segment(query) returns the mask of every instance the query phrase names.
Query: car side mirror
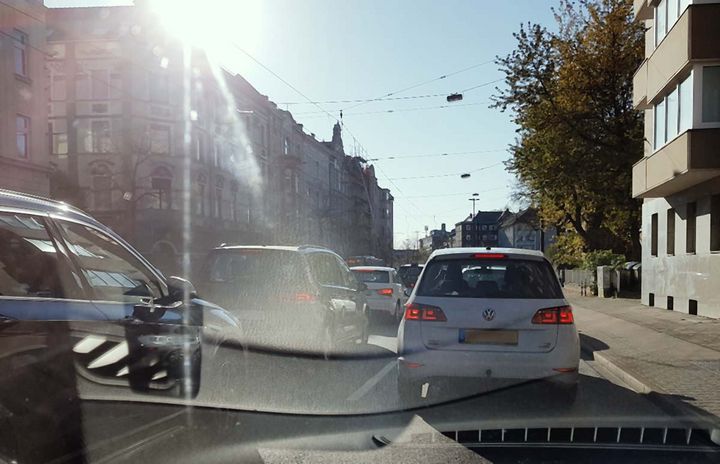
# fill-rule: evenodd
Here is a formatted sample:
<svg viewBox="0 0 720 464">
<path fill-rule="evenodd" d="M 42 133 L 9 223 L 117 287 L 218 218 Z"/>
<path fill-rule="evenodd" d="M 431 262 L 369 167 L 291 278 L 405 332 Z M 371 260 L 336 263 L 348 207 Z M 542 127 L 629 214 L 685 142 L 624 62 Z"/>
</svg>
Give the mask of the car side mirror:
<svg viewBox="0 0 720 464">
<path fill-rule="evenodd" d="M 368 288 L 367 284 L 363 282 L 359 282 L 357 286 L 358 291 L 366 291 Z"/>
<path fill-rule="evenodd" d="M 188 280 L 176 276 L 172 276 L 167 279 L 167 284 L 170 298 L 174 301 L 183 301 L 186 299 L 184 298 L 191 299 L 199 297 L 193 284 Z"/>
<path fill-rule="evenodd" d="M 410 297 L 413 289 L 405 287 L 407 288 L 404 288 L 403 293 L 406 297 Z"/>
</svg>

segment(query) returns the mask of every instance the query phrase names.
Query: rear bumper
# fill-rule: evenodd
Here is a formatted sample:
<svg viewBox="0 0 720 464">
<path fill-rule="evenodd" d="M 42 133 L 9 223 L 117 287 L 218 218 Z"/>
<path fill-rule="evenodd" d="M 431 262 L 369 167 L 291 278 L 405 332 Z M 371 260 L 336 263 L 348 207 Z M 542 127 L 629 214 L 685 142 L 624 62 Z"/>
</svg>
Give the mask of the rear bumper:
<svg viewBox="0 0 720 464">
<path fill-rule="evenodd" d="M 428 349 L 422 345 L 410 347 L 401 343 L 399 347 L 398 372 L 401 377 L 412 380 L 435 377 L 523 379 L 521 380 L 543 379 L 556 380 L 561 383 L 573 383 L 577 381 L 580 349 L 576 330 L 564 330 L 559 332 L 555 348 L 548 352 L 503 352 L 440 350 Z M 398 337 L 403 337 L 405 327 L 402 327 Z"/>
<path fill-rule="evenodd" d="M 367 302 L 368 308 L 375 311 L 379 311 L 388 312 L 394 314 L 395 309 L 395 305 L 397 300 L 391 297 L 373 297 L 367 296 Z"/>
</svg>

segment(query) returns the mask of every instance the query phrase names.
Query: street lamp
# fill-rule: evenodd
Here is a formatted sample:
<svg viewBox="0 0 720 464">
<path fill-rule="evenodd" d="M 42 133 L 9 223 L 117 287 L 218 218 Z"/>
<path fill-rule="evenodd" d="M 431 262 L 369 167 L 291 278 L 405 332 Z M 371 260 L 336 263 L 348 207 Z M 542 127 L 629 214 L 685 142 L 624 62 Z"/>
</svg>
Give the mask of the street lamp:
<svg viewBox="0 0 720 464">
<path fill-rule="evenodd" d="M 471 174 L 468 173 L 464 173 L 459 176 L 463 179 L 466 179 L 471 177 Z"/>
<path fill-rule="evenodd" d="M 475 197 L 479 194 L 473 194 L 473 198 L 468 199 L 468 200 L 473 202 L 473 218 L 475 215 L 475 205 L 476 201 L 479 201 L 479 199 Z"/>
</svg>

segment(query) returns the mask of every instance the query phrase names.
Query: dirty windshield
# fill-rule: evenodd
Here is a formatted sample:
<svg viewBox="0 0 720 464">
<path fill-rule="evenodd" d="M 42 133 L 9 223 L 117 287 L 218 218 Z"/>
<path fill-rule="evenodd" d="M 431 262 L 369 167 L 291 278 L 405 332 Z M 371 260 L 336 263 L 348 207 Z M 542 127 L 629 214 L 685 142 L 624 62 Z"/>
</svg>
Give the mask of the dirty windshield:
<svg viewBox="0 0 720 464">
<path fill-rule="evenodd" d="M 720 458 L 720 97 L 720 0 L 0 0 L 0 373 L 0 462 L 201 462 L 249 460 L 268 462 L 519 462 L 712 461 Z"/>
</svg>

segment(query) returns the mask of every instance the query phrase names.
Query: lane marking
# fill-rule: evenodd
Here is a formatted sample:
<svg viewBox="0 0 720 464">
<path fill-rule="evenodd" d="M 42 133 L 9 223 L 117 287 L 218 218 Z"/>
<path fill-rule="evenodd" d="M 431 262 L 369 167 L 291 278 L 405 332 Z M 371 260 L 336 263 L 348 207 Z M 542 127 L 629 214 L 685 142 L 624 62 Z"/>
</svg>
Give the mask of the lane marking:
<svg viewBox="0 0 720 464">
<path fill-rule="evenodd" d="M 397 361 L 393 360 L 388 363 L 372 377 L 369 379 L 359 388 L 349 396 L 347 398 L 348 401 L 355 401 L 359 399 L 369 392 L 376 384 L 392 370 L 396 367 L 396 362 Z"/>
</svg>

